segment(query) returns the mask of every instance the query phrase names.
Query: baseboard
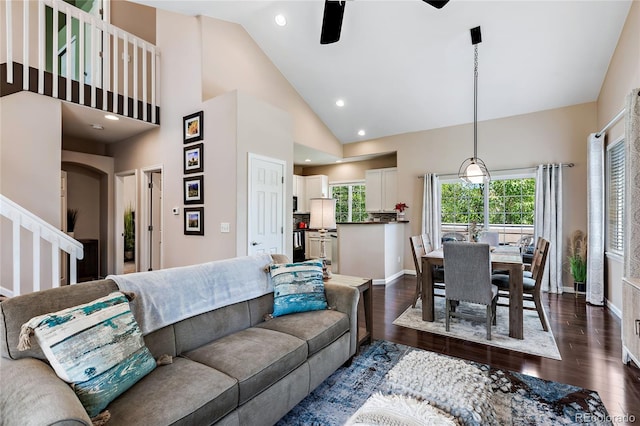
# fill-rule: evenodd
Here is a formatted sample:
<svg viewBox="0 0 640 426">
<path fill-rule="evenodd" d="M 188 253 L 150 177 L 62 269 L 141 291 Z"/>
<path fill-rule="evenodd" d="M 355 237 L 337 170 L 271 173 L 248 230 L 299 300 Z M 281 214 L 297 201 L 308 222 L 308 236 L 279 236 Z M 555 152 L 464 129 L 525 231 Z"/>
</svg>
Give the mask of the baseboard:
<svg viewBox="0 0 640 426">
<path fill-rule="evenodd" d="M 385 285 L 404 275 L 406 271 L 402 270 L 398 272 L 397 273 L 383 279 L 373 279 L 372 282 L 373 285 Z"/>
<path fill-rule="evenodd" d="M 408 275 L 416 276 L 417 275 L 415 270 L 409 270 L 405 269 L 403 272 L 403 274 Z"/>
<path fill-rule="evenodd" d="M 622 319 L 622 311 L 617 307 L 610 301 L 608 299 L 604 299 L 606 300 L 606 307 L 615 315 L 620 319 Z"/>
<path fill-rule="evenodd" d="M 13 291 L 5 288 L 5 287 L 0 286 L 0 295 L 2 295 L 8 297 L 13 297 Z"/>
</svg>

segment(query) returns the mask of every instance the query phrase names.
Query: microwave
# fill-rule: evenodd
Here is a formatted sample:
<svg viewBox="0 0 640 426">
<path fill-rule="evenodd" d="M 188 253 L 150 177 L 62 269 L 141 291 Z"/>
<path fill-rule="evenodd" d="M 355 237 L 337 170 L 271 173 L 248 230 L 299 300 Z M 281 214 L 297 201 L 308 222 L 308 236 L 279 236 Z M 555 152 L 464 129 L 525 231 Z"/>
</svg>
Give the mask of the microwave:
<svg viewBox="0 0 640 426">
<path fill-rule="evenodd" d="M 293 211 L 294 213 L 298 211 L 298 198 L 297 196 L 293 196 Z"/>
</svg>

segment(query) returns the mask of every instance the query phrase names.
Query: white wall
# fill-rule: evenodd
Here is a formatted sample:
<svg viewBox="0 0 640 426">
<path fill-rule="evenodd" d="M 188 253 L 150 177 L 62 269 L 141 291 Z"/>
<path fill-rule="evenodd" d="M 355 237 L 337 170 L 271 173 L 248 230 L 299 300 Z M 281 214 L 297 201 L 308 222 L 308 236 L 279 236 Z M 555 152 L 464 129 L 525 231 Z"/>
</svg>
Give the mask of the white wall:
<svg viewBox="0 0 640 426">
<path fill-rule="evenodd" d="M 56 227 L 61 227 L 60 202 L 60 191 L 61 173 L 60 169 L 61 147 L 61 101 L 28 92 L 22 92 L 13 95 L 0 98 L 0 193 L 12 200 Z M 27 292 L 32 288 L 31 247 L 31 233 L 22 232 L 21 257 L 29 262 L 23 262 L 21 270 L 22 282 L 22 292 Z M 0 278 L 3 286 L 10 288 L 12 271 L 11 245 L 2 244 L 0 264 Z M 44 242 L 41 246 L 41 259 L 45 259 L 49 262 L 42 262 L 41 275 L 42 281 L 48 284 L 42 287 L 47 289 L 51 280 L 51 269 L 50 265 L 51 253 L 50 245 Z M 0 229 L 0 240 L 5 241 L 12 232 L 8 222 L 3 219 Z"/>
</svg>

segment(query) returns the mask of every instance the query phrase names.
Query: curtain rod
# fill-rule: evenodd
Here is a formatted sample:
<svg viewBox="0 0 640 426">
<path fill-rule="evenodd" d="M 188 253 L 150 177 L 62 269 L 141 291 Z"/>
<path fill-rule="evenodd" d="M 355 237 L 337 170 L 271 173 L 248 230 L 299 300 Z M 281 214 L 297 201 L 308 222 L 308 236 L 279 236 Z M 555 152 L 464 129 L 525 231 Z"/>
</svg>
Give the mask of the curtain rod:
<svg viewBox="0 0 640 426">
<path fill-rule="evenodd" d="M 502 169 L 494 169 L 490 170 L 492 173 L 497 172 L 520 172 L 520 173 L 529 171 L 537 169 L 538 166 L 533 166 L 529 167 L 522 168 Z M 561 163 L 558 164 L 543 165 L 543 168 L 547 168 L 552 167 L 552 168 L 559 167 L 574 167 L 575 163 Z M 448 176 L 457 176 L 457 173 L 452 173 L 448 174 L 435 174 L 439 177 Z M 420 175 L 417 179 L 424 179 L 424 175 Z"/>
<path fill-rule="evenodd" d="M 627 109 L 622 109 L 609 123 L 604 126 L 602 130 L 595 135 L 596 138 L 600 138 L 605 132 L 615 124 L 623 117 L 626 110 Z"/>
</svg>

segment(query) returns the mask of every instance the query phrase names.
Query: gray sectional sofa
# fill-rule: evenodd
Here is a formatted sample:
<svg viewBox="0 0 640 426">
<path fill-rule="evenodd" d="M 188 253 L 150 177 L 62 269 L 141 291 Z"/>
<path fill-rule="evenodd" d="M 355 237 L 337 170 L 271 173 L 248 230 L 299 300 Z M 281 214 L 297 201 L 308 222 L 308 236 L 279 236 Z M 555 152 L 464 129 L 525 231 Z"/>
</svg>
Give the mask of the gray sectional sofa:
<svg viewBox="0 0 640 426">
<path fill-rule="evenodd" d="M 167 354 L 173 356 L 173 363 L 158 367 L 109 404 L 107 408 L 111 416 L 106 425 L 268 425 L 276 422 L 331 374 L 353 356 L 356 350 L 358 290 L 350 287 L 326 283 L 325 292 L 330 309 L 286 315 L 265 321 L 264 316 L 273 310 L 273 293 L 219 308 L 173 323 L 144 336 L 145 343 L 155 358 Z M 59 378 L 48 364 L 42 351 L 35 343 L 29 351 L 16 350 L 21 326 L 32 317 L 89 302 L 120 289 L 112 279 L 106 279 L 32 293 L 9 299 L 0 304 L 0 424 L 5 425 L 91 425 L 90 419 L 70 386 Z"/>
</svg>

